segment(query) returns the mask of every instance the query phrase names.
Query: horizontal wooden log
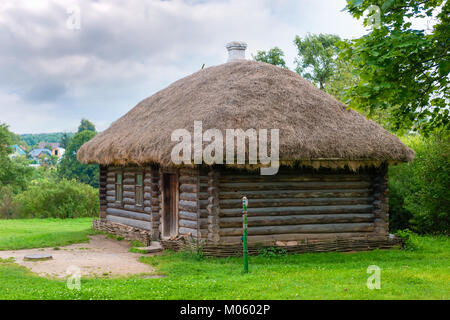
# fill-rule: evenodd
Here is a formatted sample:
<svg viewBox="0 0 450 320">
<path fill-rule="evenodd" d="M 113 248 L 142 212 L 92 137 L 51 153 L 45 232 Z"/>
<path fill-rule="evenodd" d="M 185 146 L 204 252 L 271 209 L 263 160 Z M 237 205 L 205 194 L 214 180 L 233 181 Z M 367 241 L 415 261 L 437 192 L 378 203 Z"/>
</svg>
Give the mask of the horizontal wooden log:
<svg viewBox="0 0 450 320">
<path fill-rule="evenodd" d="M 179 211 L 178 215 L 179 217 L 179 219 L 191 220 L 192 221 L 197 221 L 198 217 L 197 218 L 197 213 L 186 211 Z"/>
<path fill-rule="evenodd" d="M 136 200 L 132 198 L 123 198 L 123 199 L 122 203 L 131 205 L 135 205 L 136 204 Z"/>
<path fill-rule="evenodd" d="M 180 192 L 192 193 L 196 193 L 197 191 L 197 185 L 185 184 L 181 184 L 179 188 Z"/>
<path fill-rule="evenodd" d="M 342 205 L 365 204 L 370 204 L 374 201 L 372 197 L 365 197 L 361 198 L 291 198 L 269 199 L 249 199 L 249 208 L 265 207 L 300 206 L 327 205 Z M 219 202 L 221 208 L 242 208 L 242 199 L 224 199 Z"/>
<path fill-rule="evenodd" d="M 107 208 L 106 212 L 110 215 L 119 216 L 131 219 L 137 220 L 150 221 L 150 215 L 145 213 L 140 213 L 121 209 L 113 208 Z"/>
<path fill-rule="evenodd" d="M 197 178 L 194 176 L 186 176 L 184 175 L 179 177 L 179 183 L 182 184 L 196 184 L 197 182 Z"/>
<path fill-rule="evenodd" d="M 340 214 L 318 215 L 308 215 L 286 216 L 282 216 L 248 217 L 248 227 L 259 226 L 295 225 L 304 224 L 320 224 L 343 223 L 372 222 L 374 221 L 374 216 L 371 212 L 367 214 Z M 237 228 L 242 226 L 242 217 L 235 217 L 233 218 L 220 218 L 220 228 Z"/>
<path fill-rule="evenodd" d="M 197 212 L 197 202 L 193 201 L 189 201 L 181 200 L 179 202 L 179 210 L 187 211 L 192 212 Z"/>
<path fill-rule="evenodd" d="M 243 196 L 246 196 L 249 200 L 253 199 L 282 198 L 335 198 L 342 197 L 346 198 L 363 197 L 369 197 L 371 193 L 369 189 L 354 189 L 344 190 L 335 189 L 331 190 L 319 190 L 309 191 L 287 190 L 280 191 L 278 190 L 271 190 L 249 191 L 242 192 L 238 191 L 230 191 L 226 192 L 221 190 L 219 195 L 220 199 L 242 199 Z"/>
<path fill-rule="evenodd" d="M 107 203 L 108 202 L 116 202 L 116 198 L 115 195 L 113 196 L 106 196 Z"/>
<path fill-rule="evenodd" d="M 107 196 L 114 196 L 115 198 L 115 190 L 107 190 L 106 193 Z"/>
<path fill-rule="evenodd" d="M 123 197 L 126 198 L 135 199 L 135 192 L 133 191 L 124 191 L 123 193 Z"/>
<path fill-rule="evenodd" d="M 192 201 L 196 201 L 197 199 L 197 194 L 195 193 L 189 193 L 183 192 L 179 194 L 179 199 L 181 200 Z"/>
<path fill-rule="evenodd" d="M 198 225 L 198 222 L 196 221 L 194 221 L 181 219 L 178 221 L 179 227 L 182 227 L 196 229 Z"/>
<path fill-rule="evenodd" d="M 188 228 L 184 227 L 180 227 L 179 230 L 179 234 L 183 235 L 187 235 L 190 234 L 194 237 L 197 237 L 197 229 Z"/>
<path fill-rule="evenodd" d="M 352 205 L 348 206 L 344 205 L 342 206 L 312 206 L 290 207 L 275 207 L 253 208 L 249 208 L 248 212 L 248 216 L 264 216 L 285 215 L 318 214 L 325 214 L 340 213 L 344 214 L 349 213 L 368 213 L 372 212 L 373 206 L 371 205 Z M 237 217 L 242 215 L 242 209 L 224 209 L 220 208 L 220 217 Z"/>
<path fill-rule="evenodd" d="M 270 177 L 258 175 L 234 175 L 224 174 L 220 176 L 220 182 L 223 183 L 232 182 L 230 183 L 251 182 L 264 182 L 268 181 L 273 182 L 289 182 L 293 181 L 304 182 L 314 182 L 323 181 L 327 182 L 342 181 L 370 181 L 371 178 L 370 175 L 353 174 L 355 175 L 341 174 L 297 174 L 291 173 L 289 174 L 278 174 Z"/>
<path fill-rule="evenodd" d="M 115 190 L 116 185 L 114 184 L 107 184 L 106 189 L 109 190 Z"/>
<path fill-rule="evenodd" d="M 134 192 L 135 190 L 135 186 L 133 185 L 124 185 L 123 187 L 123 191 L 125 191 Z"/>
<path fill-rule="evenodd" d="M 296 233 L 328 233 L 351 232 L 372 232 L 374 228 L 374 223 L 344 223 L 342 224 L 310 224 L 300 225 L 278 226 L 250 227 L 248 229 L 248 235 L 269 235 L 273 234 Z M 242 228 L 221 228 L 219 231 L 220 236 L 234 236 L 242 234 Z"/>
<path fill-rule="evenodd" d="M 237 183 L 220 183 L 219 187 L 221 191 L 237 191 L 241 192 L 245 191 L 266 190 L 313 190 L 336 189 L 355 189 L 370 188 L 370 181 L 345 181 L 343 182 L 298 182 L 294 183 L 290 182 L 259 182 Z"/>
<path fill-rule="evenodd" d="M 136 183 L 136 182 L 135 178 L 124 178 L 123 180 L 123 184 L 126 185 L 133 185 L 133 187 Z"/>
<path fill-rule="evenodd" d="M 106 218 L 107 221 L 116 222 L 114 223 L 119 223 L 130 226 L 146 230 L 151 230 L 151 223 L 147 221 L 137 220 L 127 218 L 119 216 L 107 215 Z"/>
</svg>

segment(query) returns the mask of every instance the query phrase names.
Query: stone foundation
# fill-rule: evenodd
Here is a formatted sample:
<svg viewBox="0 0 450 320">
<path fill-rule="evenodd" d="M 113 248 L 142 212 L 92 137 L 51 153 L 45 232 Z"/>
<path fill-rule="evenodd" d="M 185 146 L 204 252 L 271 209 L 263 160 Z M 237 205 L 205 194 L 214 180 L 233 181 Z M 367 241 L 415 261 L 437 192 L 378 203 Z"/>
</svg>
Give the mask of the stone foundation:
<svg viewBox="0 0 450 320">
<path fill-rule="evenodd" d="M 93 229 L 96 230 L 107 232 L 107 233 L 122 237 L 127 240 L 132 241 L 138 241 L 142 243 L 147 246 L 151 246 L 151 232 L 146 230 L 141 229 L 125 225 L 118 223 L 101 220 L 93 220 Z"/>
</svg>

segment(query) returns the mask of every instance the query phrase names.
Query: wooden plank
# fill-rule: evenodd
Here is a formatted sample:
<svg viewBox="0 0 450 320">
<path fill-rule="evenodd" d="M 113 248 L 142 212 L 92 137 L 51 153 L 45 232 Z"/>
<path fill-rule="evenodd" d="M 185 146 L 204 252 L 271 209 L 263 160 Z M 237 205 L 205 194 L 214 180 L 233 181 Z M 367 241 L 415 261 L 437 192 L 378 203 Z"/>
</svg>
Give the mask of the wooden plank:
<svg viewBox="0 0 450 320">
<path fill-rule="evenodd" d="M 374 222 L 374 216 L 371 212 L 367 214 L 340 214 L 318 215 L 305 215 L 283 216 L 266 216 L 248 217 L 248 227 L 259 226 L 295 225 L 304 224 L 319 224 L 342 223 L 372 222 Z M 234 217 L 232 218 L 220 218 L 220 228 L 238 228 L 242 226 L 242 217 Z"/>
<path fill-rule="evenodd" d="M 289 215 L 314 214 L 320 214 L 343 213 L 343 214 L 350 213 L 370 213 L 373 209 L 373 205 L 354 205 L 348 206 L 344 205 L 342 206 L 314 206 L 292 207 L 275 207 L 253 208 L 249 208 L 248 212 L 248 216 L 264 216 L 285 215 Z M 237 217 L 242 215 L 242 209 L 224 209 L 220 208 L 220 217 Z"/>
<path fill-rule="evenodd" d="M 373 203 L 373 197 L 365 197 L 361 198 L 291 198 L 269 199 L 253 199 L 249 200 L 249 208 L 284 206 L 302 206 L 325 205 L 342 205 L 365 204 L 369 204 Z M 220 207 L 225 209 L 228 208 L 242 208 L 242 199 L 224 199 L 220 201 Z"/>
<path fill-rule="evenodd" d="M 106 218 L 107 221 L 116 222 L 114 223 L 119 223 L 130 226 L 146 230 L 151 230 L 151 223 L 147 221 L 145 221 L 130 219 L 124 217 L 109 215 L 107 215 Z"/>
<path fill-rule="evenodd" d="M 179 215 L 179 219 L 183 219 L 188 220 L 197 221 L 198 217 L 197 218 L 197 213 L 185 211 L 180 210 L 178 214 Z"/>
<path fill-rule="evenodd" d="M 341 182 L 339 181 L 337 182 L 295 182 L 297 183 L 289 182 L 257 182 L 235 183 L 221 183 L 219 187 L 221 191 L 237 191 L 241 192 L 245 191 L 266 190 L 313 190 L 336 189 L 358 189 L 369 188 L 371 184 L 369 181 L 345 181 Z"/>
<path fill-rule="evenodd" d="M 134 212 L 126 210 L 114 208 L 107 208 L 106 212 L 110 215 L 118 216 L 136 220 L 150 221 L 150 215 L 143 213 Z"/>
<path fill-rule="evenodd" d="M 178 223 L 179 223 L 179 227 L 182 227 L 196 229 L 198 225 L 197 221 L 186 220 L 184 219 L 180 219 Z"/>
<path fill-rule="evenodd" d="M 373 223 L 344 223 L 340 224 L 310 224 L 300 225 L 278 226 L 248 227 L 248 235 L 269 235 L 273 234 L 296 233 L 329 233 L 352 232 L 369 232 L 373 231 L 374 225 Z M 220 236 L 234 236 L 242 234 L 242 228 L 222 228 L 219 230 Z"/>
<path fill-rule="evenodd" d="M 247 196 L 250 202 L 251 199 L 282 198 L 338 198 L 342 197 L 346 198 L 361 197 L 368 197 L 372 194 L 369 189 L 354 189 L 344 190 L 335 189 L 331 190 L 311 190 L 307 191 L 289 190 L 280 191 L 278 190 L 270 190 L 248 191 L 243 192 L 239 191 L 230 191 L 226 192 L 221 190 L 219 195 L 220 199 L 242 199 L 243 196 Z"/>
<path fill-rule="evenodd" d="M 352 175 L 344 174 L 298 174 L 292 173 L 290 174 L 279 174 L 272 176 L 268 177 L 259 175 L 233 175 L 227 174 L 221 175 L 220 183 L 225 183 L 232 182 L 230 183 L 253 182 L 290 182 L 294 181 L 301 182 L 318 182 L 322 181 L 326 182 L 345 181 L 370 181 L 372 176 L 364 174 L 365 175 L 357 174 Z"/>
</svg>

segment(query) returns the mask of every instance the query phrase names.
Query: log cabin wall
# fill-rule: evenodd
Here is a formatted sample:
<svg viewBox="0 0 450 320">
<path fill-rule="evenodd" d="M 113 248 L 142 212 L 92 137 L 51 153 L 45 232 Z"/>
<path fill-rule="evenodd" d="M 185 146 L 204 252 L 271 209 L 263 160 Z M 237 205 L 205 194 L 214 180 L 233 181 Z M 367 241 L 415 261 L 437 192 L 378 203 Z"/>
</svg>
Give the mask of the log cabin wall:
<svg viewBox="0 0 450 320">
<path fill-rule="evenodd" d="M 183 168 L 179 170 L 179 193 L 178 216 L 178 235 L 190 235 L 196 239 L 200 233 L 199 226 L 199 216 L 200 212 L 199 191 L 200 187 L 199 174 L 199 169 Z"/>
<path fill-rule="evenodd" d="M 105 220 L 106 218 L 107 202 L 107 167 L 103 166 L 100 166 L 99 171 L 99 216 L 100 220 Z"/>
<path fill-rule="evenodd" d="M 249 242 L 283 241 L 340 237 L 356 237 L 387 234 L 387 166 L 376 170 L 366 170 L 357 174 L 349 172 L 332 172 L 328 171 L 312 172 L 286 168 L 280 168 L 280 172 L 274 176 L 261 176 L 257 173 L 252 173 L 226 170 L 210 173 L 209 237 L 213 242 L 228 243 L 236 243 L 241 241 L 242 231 L 242 196 L 249 198 L 248 225 Z M 214 202 L 216 196 L 219 202 Z"/>
<path fill-rule="evenodd" d="M 158 222 L 152 221 L 153 205 L 157 200 L 152 196 L 158 196 L 158 192 L 147 192 L 152 190 L 152 169 L 148 168 L 128 167 L 130 168 L 108 167 L 107 171 L 106 197 L 107 206 L 106 207 L 106 221 L 117 223 L 150 231 L 152 231 L 159 226 Z M 142 175 L 143 180 L 142 187 L 143 198 L 141 206 L 136 198 L 137 185 L 136 180 L 138 174 Z M 118 185 L 117 176 L 119 173 L 122 177 L 122 183 Z M 118 196 L 116 188 L 121 188 L 122 197 Z"/>
</svg>

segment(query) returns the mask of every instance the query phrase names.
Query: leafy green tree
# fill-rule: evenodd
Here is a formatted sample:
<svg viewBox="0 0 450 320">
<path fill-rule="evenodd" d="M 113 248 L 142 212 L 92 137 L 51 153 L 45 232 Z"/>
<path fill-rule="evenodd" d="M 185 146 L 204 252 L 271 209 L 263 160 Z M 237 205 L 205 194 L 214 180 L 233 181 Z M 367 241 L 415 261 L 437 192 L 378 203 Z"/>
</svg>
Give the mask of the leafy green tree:
<svg viewBox="0 0 450 320">
<path fill-rule="evenodd" d="M 75 179 L 79 181 L 90 185 L 96 188 L 98 187 L 99 169 L 98 165 L 92 164 L 88 165 L 78 162 L 76 154 L 82 145 L 90 140 L 96 135 L 96 131 L 84 130 L 83 131 L 76 133 L 70 140 L 66 149 L 65 155 L 63 157 L 58 168 L 58 173 L 61 178 L 65 178 L 69 180 Z"/>
<path fill-rule="evenodd" d="M 65 131 L 62 135 L 61 140 L 61 147 L 65 149 L 67 148 L 70 138 L 73 135 L 71 135 L 66 132 Z"/>
<path fill-rule="evenodd" d="M 9 147 L 8 147 L 11 143 L 11 133 L 8 128 L 7 124 L 0 124 L 0 187 L 4 186 L 8 186 L 15 193 L 24 190 L 27 186 L 31 177 L 33 170 L 33 168 L 28 167 L 28 163 L 23 159 L 18 158 L 16 159 L 10 159 L 8 155 L 11 151 Z"/>
<path fill-rule="evenodd" d="M 80 124 L 78 128 L 78 133 L 79 133 L 86 130 L 89 131 L 96 132 L 96 128 L 94 124 L 88 120 L 86 119 L 82 119 Z"/>
<path fill-rule="evenodd" d="M 287 69 L 286 63 L 284 59 L 285 54 L 284 53 L 280 48 L 276 47 L 275 47 L 267 51 L 258 51 L 256 56 L 254 56 L 254 60 L 271 64 L 278 66 L 282 68 Z"/>
<path fill-rule="evenodd" d="M 448 85 L 450 65 L 450 4 L 445 0 L 347 0 L 347 11 L 358 19 L 372 6 L 378 6 L 380 15 L 376 9 L 364 19 L 364 26 L 373 26 L 373 21 L 379 19 L 379 23 L 366 36 L 340 44 L 342 51 L 341 55 L 346 61 L 351 59 L 359 76 L 359 82 L 349 90 L 350 106 L 362 108 L 372 113 L 376 110 L 389 110 L 392 114 L 391 118 L 395 128 L 412 128 L 422 131 L 426 134 L 436 128 L 449 128 L 449 96 Z M 412 23 L 432 18 L 435 13 L 434 26 L 429 31 L 414 27 Z"/>
<path fill-rule="evenodd" d="M 297 64 L 296 71 L 306 79 L 311 81 L 313 84 L 318 85 L 320 89 L 324 90 L 326 86 L 335 73 L 337 68 L 336 60 L 338 55 L 338 48 L 336 44 L 340 39 L 338 35 L 322 34 L 317 35 L 309 34 L 303 39 L 297 35 L 294 42 L 298 50 L 298 55 L 295 62 Z"/>
</svg>

